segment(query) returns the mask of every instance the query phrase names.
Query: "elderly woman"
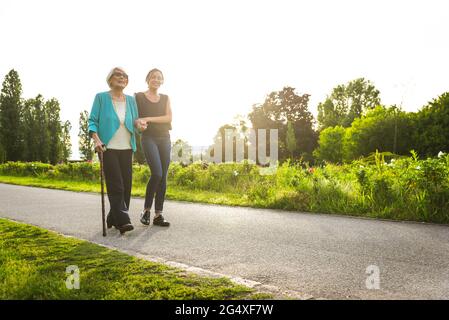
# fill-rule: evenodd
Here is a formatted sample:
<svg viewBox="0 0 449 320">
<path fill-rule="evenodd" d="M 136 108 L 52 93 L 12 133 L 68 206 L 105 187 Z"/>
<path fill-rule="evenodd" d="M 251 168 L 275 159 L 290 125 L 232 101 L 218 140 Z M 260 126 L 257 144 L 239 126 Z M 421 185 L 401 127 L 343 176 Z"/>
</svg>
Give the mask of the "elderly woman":
<svg viewBox="0 0 449 320">
<path fill-rule="evenodd" d="M 124 88 L 128 85 L 128 76 L 122 68 L 115 67 L 111 70 L 106 79 L 111 90 L 99 93 L 95 97 L 89 119 L 89 132 L 95 143 L 95 151 L 103 153 L 104 172 L 110 209 L 107 219 L 107 228 L 115 227 L 123 234 L 134 229 L 128 213 L 131 194 L 132 178 L 132 153 L 136 151 L 136 142 L 135 137 L 136 129 L 142 130 L 146 129 L 146 125 L 138 119 L 137 107 L 134 98 L 123 93 Z"/>
</svg>

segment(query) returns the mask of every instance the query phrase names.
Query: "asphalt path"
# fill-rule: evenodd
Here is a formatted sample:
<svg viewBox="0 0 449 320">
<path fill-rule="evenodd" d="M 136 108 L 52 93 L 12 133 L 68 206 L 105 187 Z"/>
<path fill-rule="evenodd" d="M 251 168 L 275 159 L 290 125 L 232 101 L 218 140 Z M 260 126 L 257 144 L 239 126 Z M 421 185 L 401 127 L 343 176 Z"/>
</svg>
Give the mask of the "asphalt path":
<svg viewBox="0 0 449 320">
<path fill-rule="evenodd" d="M 135 229 L 122 237 L 116 229 L 109 229 L 107 237 L 102 236 L 100 195 L 0 184 L 0 217 L 28 223 L 64 234 L 115 248 L 139 256 L 177 263 L 229 276 L 250 280 L 268 287 L 272 286 L 288 291 L 297 292 L 308 297 L 331 299 L 449 299 L 449 226 L 432 224 L 367 219 L 343 216 L 211 205 L 177 201 L 166 201 L 163 214 L 171 223 L 171 227 L 145 226 L 139 223 L 139 213 L 143 206 L 143 198 L 132 198 L 130 216 Z"/>
</svg>

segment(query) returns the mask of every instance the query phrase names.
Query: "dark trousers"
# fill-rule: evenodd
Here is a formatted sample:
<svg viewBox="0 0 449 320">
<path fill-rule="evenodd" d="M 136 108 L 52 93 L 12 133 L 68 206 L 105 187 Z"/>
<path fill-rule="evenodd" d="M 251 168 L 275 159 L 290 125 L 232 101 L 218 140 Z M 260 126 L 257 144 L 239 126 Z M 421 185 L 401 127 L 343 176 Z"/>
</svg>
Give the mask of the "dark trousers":
<svg viewBox="0 0 449 320">
<path fill-rule="evenodd" d="M 162 137 L 142 136 L 141 143 L 145 156 L 147 162 L 150 168 L 151 176 L 147 184 L 144 209 L 151 209 L 153 202 L 154 197 L 155 199 L 155 210 L 159 212 L 163 212 L 163 206 L 165 198 L 167 174 L 170 162 L 171 148 L 171 144 L 170 137 Z"/>
<path fill-rule="evenodd" d="M 118 150 L 108 149 L 104 154 L 103 160 L 104 166 L 104 171 L 106 183 L 107 193 L 110 205 L 110 210 L 107 219 L 108 224 L 115 226 L 120 226 L 131 223 L 128 213 L 131 195 L 132 177 L 132 150 Z"/>
</svg>

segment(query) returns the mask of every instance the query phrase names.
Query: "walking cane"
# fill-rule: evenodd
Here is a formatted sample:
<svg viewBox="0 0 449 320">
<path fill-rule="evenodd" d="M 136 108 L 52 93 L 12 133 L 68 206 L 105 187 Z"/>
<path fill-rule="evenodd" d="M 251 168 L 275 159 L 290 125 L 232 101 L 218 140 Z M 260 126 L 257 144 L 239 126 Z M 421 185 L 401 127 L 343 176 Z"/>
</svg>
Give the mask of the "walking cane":
<svg viewBox="0 0 449 320">
<path fill-rule="evenodd" d="M 104 192 L 104 179 L 103 160 L 103 151 L 99 151 L 98 153 L 100 161 L 100 165 L 101 189 L 101 193 L 102 213 L 102 221 L 103 235 L 104 237 L 106 236 L 106 232 L 105 213 Z"/>
</svg>

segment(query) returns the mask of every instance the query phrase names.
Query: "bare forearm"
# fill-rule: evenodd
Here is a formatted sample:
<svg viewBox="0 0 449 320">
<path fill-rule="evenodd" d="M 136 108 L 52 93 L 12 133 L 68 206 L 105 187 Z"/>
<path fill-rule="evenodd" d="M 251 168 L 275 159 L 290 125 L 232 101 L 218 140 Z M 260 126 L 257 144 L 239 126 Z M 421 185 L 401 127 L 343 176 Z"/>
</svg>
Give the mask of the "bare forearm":
<svg viewBox="0 0 449 320">
<path fill-rule="evenodd" d="M 96 142 L 94 143 L 100 144 L 102 143 L 101 140 L 96 132 L 95 132 L 93 133 L 92 134 L 92 139 Z"/>
<path fill-rule="evenodd" d="M 170 116 L 166 115 L 165 116 L 155 117 L 150 117 L 142 118 L 145 122 L 150 123 L 168 123 L 172 121 L 172 118 Z"/>
<path fill-rule="evenodd" d="M 92 135 L 92 139 L 94 140 L 95 144 L 95 150 L 98 152 L 102 152 L 106 150 L 106 149 L 103 143 L 96 132 L 93 132 Z"/>
</svg>

